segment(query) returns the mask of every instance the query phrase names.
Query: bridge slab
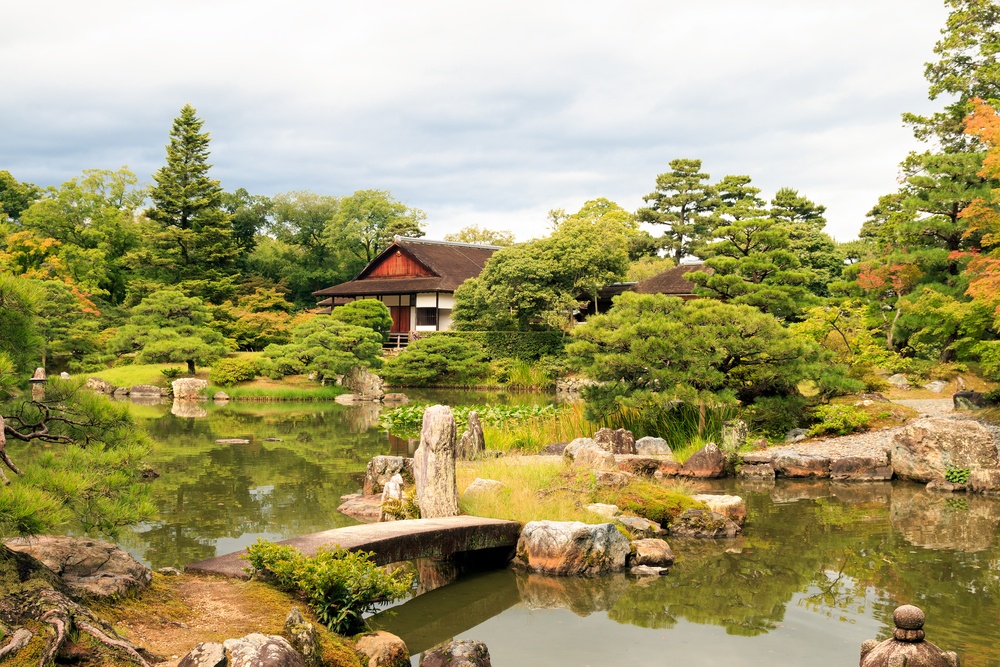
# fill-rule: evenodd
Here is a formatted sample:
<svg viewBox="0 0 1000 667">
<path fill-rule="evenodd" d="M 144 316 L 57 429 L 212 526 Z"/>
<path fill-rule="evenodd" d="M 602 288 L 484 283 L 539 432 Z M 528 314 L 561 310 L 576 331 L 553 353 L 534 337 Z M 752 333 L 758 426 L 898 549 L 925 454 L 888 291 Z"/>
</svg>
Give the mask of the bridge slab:
<svg viewBox="0 0 1000 667">
<path fill-rule="evenodd" d="M 379 565 L 425 557 L 445 557 L 456 553 L 502 547 L 515 547 L 522 527 L 518 522 L 467 516 L 443 518 L 408 520 L 360 525 L 334 529 L 282 541 L 277 544 L 294 546 L 307 556 L 313 556 L 320 547 L 337 545 L 347 551 L 369 551 L 374 553 L 374 561 Z M 246 551 L 242 550 L 190 564 L 184 568 L 189 572 L 218 575 L 234 578 L 249 579 L 248 564 L 244 558 Z"/>
</svg>

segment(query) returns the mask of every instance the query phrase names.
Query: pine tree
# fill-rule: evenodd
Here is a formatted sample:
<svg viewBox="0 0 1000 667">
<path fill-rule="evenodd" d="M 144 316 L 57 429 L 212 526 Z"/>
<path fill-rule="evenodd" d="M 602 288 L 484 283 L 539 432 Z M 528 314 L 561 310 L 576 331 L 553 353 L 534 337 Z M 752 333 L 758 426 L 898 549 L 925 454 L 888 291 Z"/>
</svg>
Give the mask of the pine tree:
<svg viewBox="0 0 1000 667">
<path fill-rule="evenodd" d="M 156 237 L 144 263 L 151 267 L 150 277 L 157 282 L 177 285 L 186 293 L 217 303 L 231 295 L 234 290 L 236 260 L 239 256 L 239 246 L 233 235 L 231 217 L 223 208 L 223 191 L 218 180 L 209 178 L 209 133 L 201 131 L 203 123 L 192 106 L 186 104 L 174 121 L 166 151 L 167 163 L 153 176 L 156 183 L 150 194 L 155 206 L 147 212 L 147 217 L 157 225 Z"/>
</svg>

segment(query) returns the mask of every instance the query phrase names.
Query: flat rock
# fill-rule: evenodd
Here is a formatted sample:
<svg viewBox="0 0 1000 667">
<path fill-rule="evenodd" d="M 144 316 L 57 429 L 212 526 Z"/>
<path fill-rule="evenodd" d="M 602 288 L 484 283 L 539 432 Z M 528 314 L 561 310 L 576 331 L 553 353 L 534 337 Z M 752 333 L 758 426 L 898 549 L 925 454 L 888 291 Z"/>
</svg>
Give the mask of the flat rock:
<svg viewBox="0 0 1000 667">
<path fill-rule="evenodd" d="M 134 559 L 128 552 L 113 544 L 84 537 L 36 536 L 29 539 L 13 538 L 4 542 L 10 549 L 31 555 L 60 577 L 74 595 L 101 598 L 138 594 L 148 586 L 152 578 L 150 570 Z"/>
<path fill-rule="evenodd" d="M 774 467 L 770 462 L 757 464 L 751 463 L 745 463 L 739 467 L 737 475 L 739 478 L 750 479 L 768 479 L 773 480 L 776 475 Z"/>
<path fill-rule="evenodd" d="M 628 473 L 620 471 L 599 470 L 594 473 L 594 479 L 597 484 L 601 486 L 614 487 L 621 487 L 625 486 L 633 480 L 634 476 Z"/>
<path fill-rule="evenodd" d="M 662 459 L 653 456 L 641 455 L 615 455 L 616 464 L 619 470 L 641 477 L 652 477 L 660 468 Z"/>
<path fill-rule="evenodd" d="M 791 443 L 798 442 L 806 439 L 809 433 L 808 430 L 800 428 L 795 428 L 788 432 L 785 437 L 785 443 Z"/>
<path fill-rule="evenodd" d="M 162 396 L 162 390 L 160 387 L 153 385 L 134 385 L 129 390 L 129 394 L 132 396 Z"/>
<path fill-rule="evenodd" d="M 541 450 L 540 454 L 545 455 L 562 455 L 567 447 L 569 443 L 555 443 L 548 445 Z"/>
<path fill-rule="evenodd" d="M 664 576 L 669 573 L 669 567 L 660 567 L 645 565 L 637 565 L 632 567 L 629 571 L 632 575 L 639 577 L 655 577 Z"/>
<path fill-rule="evenodd" d="M 530 572 L 558 575 L 594 575 L 623 570 L 630 551 L 629 540 L 612 524 L 587 524 L 576 522 L 532 521 L 524 526 L 517 547 L 514 565 Z"/>
<path fill-rule="evenodd" d="M 501 482 L 496 480 L 477 478 L 465 489 L 464 495 L 468 495 L 491 494 L 500 492 L 507 487 Z"/>
<path fill-rule="evenodd" d="M 747 512 L 746 506 L 744 501 L 741 497 L 733 495 L 696 494 L 691 499 L 704 503 L 711 511 L 725 516 L 741 526 L 744 524 Z"/>
<path fill-rule="evenodd" d="M 830 478 L 834 481 L 849 482 L 884 481 L 891 480 L 894 469 L 883 460 L 866 457 L 852 457 L 835 458 L 830 465 Z"/>
<path fill-rule="evenodd" d="M 337 510 L 342 513 L 364 523 L 373 523 L 378 522 L 381 514 L 382 497 L 381 494 L 372 495 L 356 494 L 350 494 L 341 498 L 342 504 L 337 507 Z"/>
<path fill-rule="evenodd" d="M 903 375 L 897 373 L 886 378 L 886 381 L 895 388 L 901 390 L 909 390 L 910 386 L 909 380 Z"/>
<path fill-rule="evenodd" d="M 958 484 L 942 480 L 935 480 L 930 482 L 926 485 L 926 489 L 933 492 L 948 493 L 966 492 L 968 487 L 964 484 Z"/>
<path fill-rule="evenodd" d="M 360 397 L 356 394 L 352 393 L 347 393 L 345 394 L 341 394 L 334 397 L 334 401 L 338 404 L 345 405 L 353 405 L 361 401 Z"/>
<path fill-rule="evenodd" d="M 830 458 L 822 456 L 803 454 L 790 450 L 779 450 L 774 453 L 772 463 L 776 476 L 794 478 L 821 477 L 829 477 L 830 471 Z"/>
<path fill-rule="evenodd" d="M 923 385 L 923 388 L 936 393 L 942 393 L 949 383 L 941 380 L 936 380 Z"/>
<path fill-rule="evenodd" d="M 601 503 L 593 503 L 585 506 L 585 509 L 590 512 L 597 514 L 606 518 L 613 519 L 621 515 L 621 510 L 617 505 Z"/>
<path fill-rule="evenodd" d="M 215 444 L 228 444 L 232 445 L 245 444 L 249 444 L 252 440 L 241 438 L 227 438 L 223 439 L 219 439 L 215 440 Z"/>
<path fill-rule="evenodd" d="M 100 378 L 92 377 L 86 381 L 85 387 L 95 392 L 112 395 L 118 387 L 109 382 Z"/>
<path fill-rule="evenodd" d="M 402 405 L 408 404 L 409 400 L 405 394 L 396 392 L 398 393 L 388 393 L 383 396 L 382 401 L 385 404 Z"/>
</svg>

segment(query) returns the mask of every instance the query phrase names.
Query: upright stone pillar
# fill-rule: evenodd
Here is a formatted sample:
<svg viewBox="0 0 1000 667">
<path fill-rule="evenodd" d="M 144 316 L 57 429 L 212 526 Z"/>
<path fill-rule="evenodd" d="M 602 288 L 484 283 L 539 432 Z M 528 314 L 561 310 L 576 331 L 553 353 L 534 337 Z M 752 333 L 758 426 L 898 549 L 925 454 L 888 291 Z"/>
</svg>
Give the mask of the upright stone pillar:
<svg viewBox="0 0 1000 667">
<path fill-rule="evenodd" d="M 416 500 L 421 512 L 421 518 L 439 518 L 459 515 L 457 484 L 456 479 L 456 430 L 455 421 L 451 410 L 448 406 L 436 405 L 425 409 L 419 446 L 414 454 L 414 476 L 416 488 Z"/>
<path fill-rule="evenodd" d="M 483 431 L 477 411 L 471 411 L 468 416 L 468 422 L 467 429 L 463 434 L 459 442 L 457 452 L 458 458 L 465 460 L 472 460 L 478 458 L 485 449 L 485 440 Z"/>
</svg>

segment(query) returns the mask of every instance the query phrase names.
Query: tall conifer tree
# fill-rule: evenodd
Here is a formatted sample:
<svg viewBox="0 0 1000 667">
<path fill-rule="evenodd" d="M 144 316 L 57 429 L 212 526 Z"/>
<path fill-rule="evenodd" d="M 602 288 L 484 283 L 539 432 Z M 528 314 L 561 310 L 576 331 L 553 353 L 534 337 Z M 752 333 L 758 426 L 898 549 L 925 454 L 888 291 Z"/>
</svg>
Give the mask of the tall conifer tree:
<svg viewBox="0 0 1000 667">
<path fill-rule="evenodd" d="M 150 192 L 154 205 L 146 214 L 158 227 L 153 252 L 146 257 L 154 281 L 177 285 L 186 293 L 217 303 L 232 295 L 234 290 L 236 261 L 239 255 L 239 246 L 233 235 L 231 217 L 223 208 L 223 191 L 218 180 L 209 177 L 209 133 L 201 131 L 203 123 L 192 106 L 185 105 L 173 123 L 169 144 L 166 148 L 167 163 L 154 174 L 155 185 Z"/>
</svg>

